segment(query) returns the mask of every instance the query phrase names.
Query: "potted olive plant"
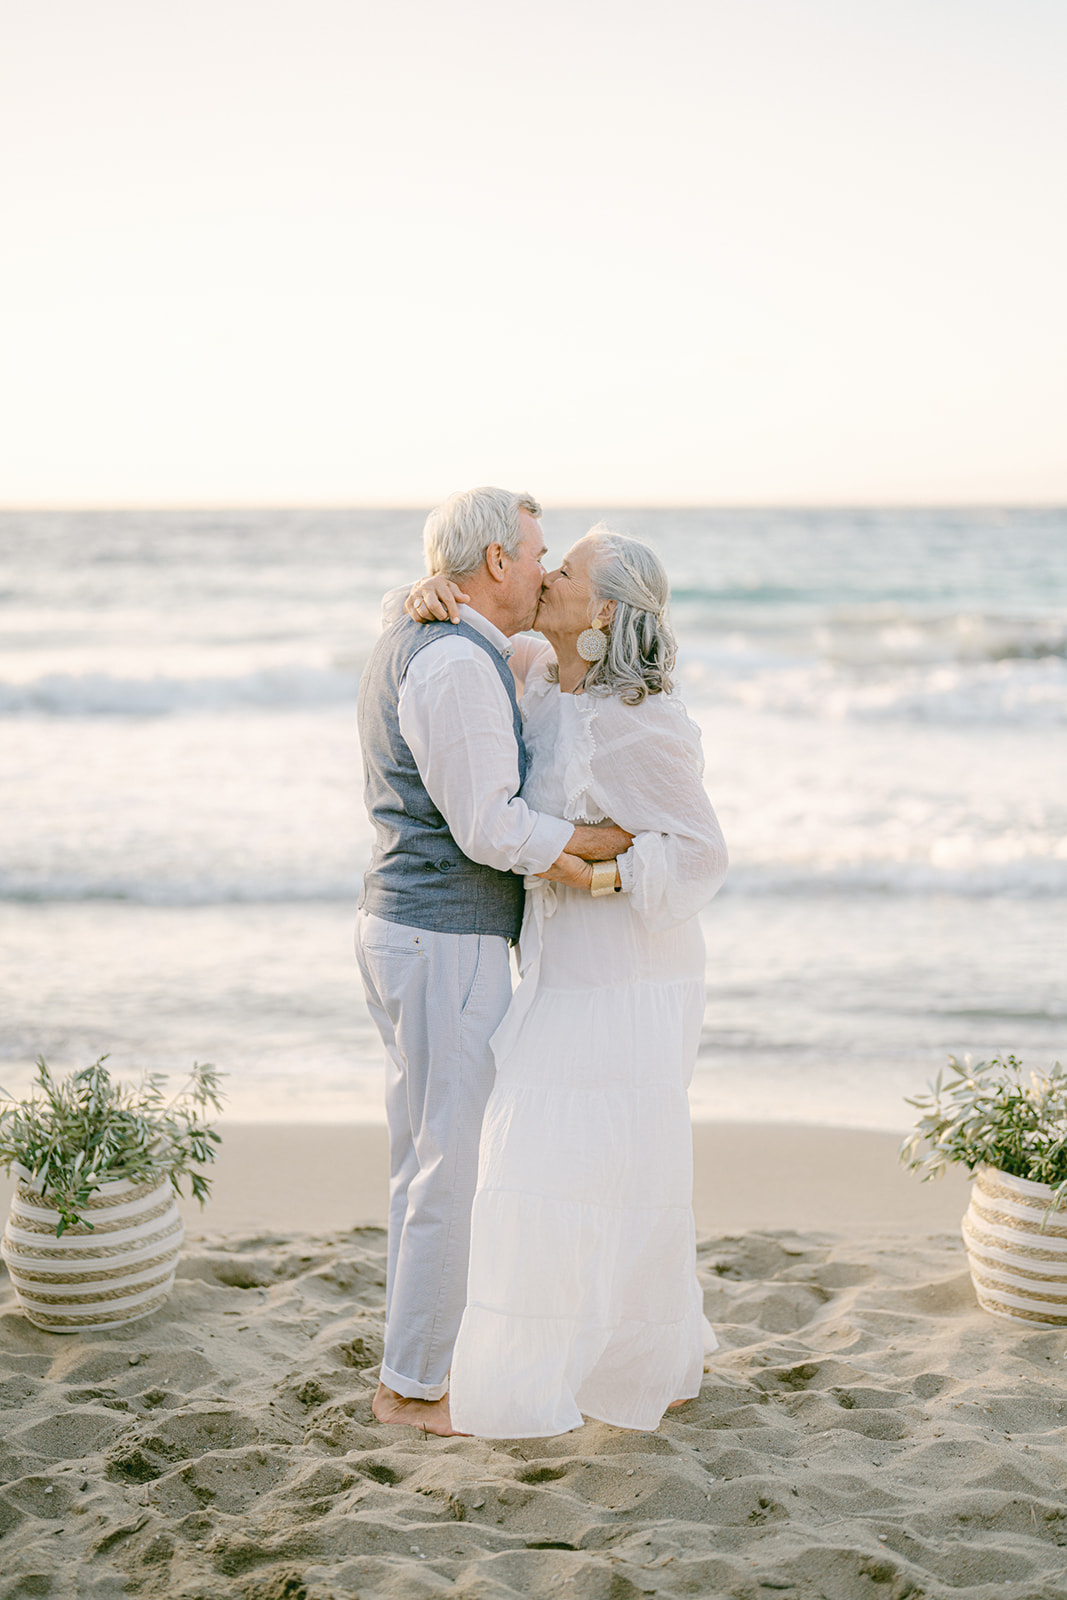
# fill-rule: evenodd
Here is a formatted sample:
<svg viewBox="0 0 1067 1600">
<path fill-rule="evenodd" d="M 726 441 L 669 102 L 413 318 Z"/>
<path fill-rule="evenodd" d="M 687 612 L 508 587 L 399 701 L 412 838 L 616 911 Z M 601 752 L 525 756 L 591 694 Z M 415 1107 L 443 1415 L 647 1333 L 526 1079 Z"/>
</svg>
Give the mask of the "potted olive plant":
<svg viewBox="0 0 1067 1600">
<path fill-rule="evenodd" d="M 929 1094 L 908 1101 L 921 1115 L 901 1149 L 901 1161 L 925 1180 L 942 1175 L 949 1163 L 961 1163 L 975 1175 L 971 1203 L 961 1225 L 979 1304 L 996 1315 L 1043 1326 L 1067 1326 L 1067 1073 L 1057 1062 L 1047 1074 L 1025 1071 L 1021 1062 L 1012 1055 L 976 1064 L 949 1056 L 952 1072 L 946 1081 L 940 1073 Z"/>
<path fill-rule="evenodd" d="M 35 1325 L 58 1333 L 112 1327 L 149 1315 L 164 1303 L 171 1288 L 184 1231 L 175 1198 L 186 1175 L 194 1197 L 204 1203 L 211 1180 L 199 1169 L 213 1162 L 220 1137 L 209 1124 L 209 1113 L 221 1111 L 220 1074 L 210 1065 L 195 1065 L 187 1082 L 168 1100 L 163 1075 L 149 1072 L 136 1087 L 114 1081 L 102 1060 L 59 1080 L 38 1057 L 36 1087 L 23 1101 L 0 1092 L 0 1167 L 19 1178 L 0 1250 L 22 1310 Z"/>
</svg>

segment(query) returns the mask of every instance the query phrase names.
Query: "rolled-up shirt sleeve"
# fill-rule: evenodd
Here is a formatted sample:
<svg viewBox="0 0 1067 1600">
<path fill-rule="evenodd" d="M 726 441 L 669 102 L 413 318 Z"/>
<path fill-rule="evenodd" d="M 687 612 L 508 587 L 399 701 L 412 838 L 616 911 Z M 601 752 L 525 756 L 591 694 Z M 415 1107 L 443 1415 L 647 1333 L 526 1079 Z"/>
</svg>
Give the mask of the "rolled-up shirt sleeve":
<svg viewBox="0 0 1067 1600">
<path fill-rule="evenodd" d="M 437 639 L 413 656 L 397 699 L 400 730 L 411 751 L 428 794 L 443 815 L 458 846 L 470 859 L 494 868 L 526 875 L 544 871 L 563 852 L 573 833 L 572 823 L 531 810 L 518 795 L 519 773 L 511 704 L 494 666 L 482 648 L 461 637 Z"/>
</svg>

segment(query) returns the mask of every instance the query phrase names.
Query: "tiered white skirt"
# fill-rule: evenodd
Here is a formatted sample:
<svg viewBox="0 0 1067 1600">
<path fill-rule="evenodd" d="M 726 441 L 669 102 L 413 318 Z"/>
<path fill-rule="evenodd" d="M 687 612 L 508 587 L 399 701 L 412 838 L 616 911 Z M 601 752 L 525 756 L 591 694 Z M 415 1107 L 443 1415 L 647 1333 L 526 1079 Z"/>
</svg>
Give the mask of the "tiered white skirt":
<svg viewBox="0 0 1067 1600">
<path fill-rule="evenodd" d="M 468 1299 L 450 1374 L 450 1411 L 456 1430 L 490 1438 L 550 1436 L 579 1427 L 586 1415 L 625 1428 L 655 1430 L 669 1403 L 698 1393 L 706 1350 L 714 1348 L 695 1274 L 691 1136 L 686 1089 L 704 1004 L 703 975 L 586 985 L 582 971 L 593 952 L 585 945 L 585 961 L 534 963 L 496 1037 L 498 1077 L 483 1124 L 478 1188 L 473 1209 Z M 564 953 L 585 918 L 572 928 L 553 923 L 545 952 Z M 592 961 L 593 974 L 613 965 Z"/>
</svg>

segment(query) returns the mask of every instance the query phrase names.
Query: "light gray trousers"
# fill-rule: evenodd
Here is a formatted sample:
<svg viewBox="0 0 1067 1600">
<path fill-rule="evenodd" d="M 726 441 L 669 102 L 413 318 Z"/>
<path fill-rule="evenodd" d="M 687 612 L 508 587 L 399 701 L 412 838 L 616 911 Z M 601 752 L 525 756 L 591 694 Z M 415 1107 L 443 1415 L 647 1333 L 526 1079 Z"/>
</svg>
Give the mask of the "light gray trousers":
<svg viewBox="0 0 1067 1600">
<path fill-rule="evenodd" d="M 511 1001 L 511 980 L 507 940 L 499 936 L 422 931 L 359 911 L 354 944 L 369 1007 L 386 1050 L 386 1106 L 390 1144 L 390 1187 L 385 1348 L 380 1381 L 403 1396 L 436 1400 L 446 1393 L 449 1365 L 466 1298 L 471 1206 L 476 1185 L 481 1124 L 495 1069 L 488 1043 Z"/>
</svg>

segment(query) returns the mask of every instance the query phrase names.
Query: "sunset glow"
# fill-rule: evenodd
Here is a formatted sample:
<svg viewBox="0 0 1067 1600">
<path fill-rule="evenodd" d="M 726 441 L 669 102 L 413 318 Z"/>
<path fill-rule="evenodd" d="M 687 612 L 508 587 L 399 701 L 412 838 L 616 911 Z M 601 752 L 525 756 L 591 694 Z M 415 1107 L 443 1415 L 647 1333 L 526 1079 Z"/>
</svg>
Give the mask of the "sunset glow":
<svg viewBox="0 0 1067 1600">
<path fill-rule="evenodd" d="M 489 480 L 529 486 L 554 503 L 705 503 L 1054 502 L 1067 496 L 1064 163 L 1066 10 L 1049 0 L 969 5 L 959 0 L 757 0 L 742 7 L 719 0 L 545 0 L 536 10 L 465 0 L 447 8 L 416 0 L 386 8 L 341 0 L 189 0 L 183 7 L 49 0 L 35 7 L 0 6 L 0 141 L 10 157 L 0 183 L 6 238 L 0 320 L 5 379 L 0 400 L 0 504 L 426 503 L 459 484 Z"/>
</svg>

